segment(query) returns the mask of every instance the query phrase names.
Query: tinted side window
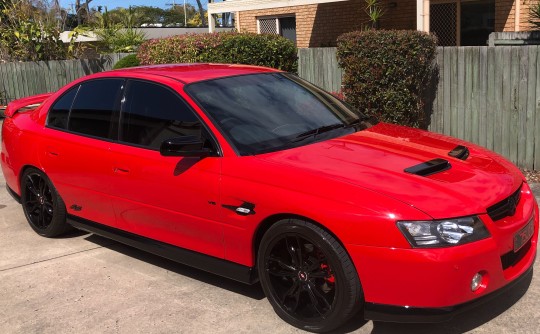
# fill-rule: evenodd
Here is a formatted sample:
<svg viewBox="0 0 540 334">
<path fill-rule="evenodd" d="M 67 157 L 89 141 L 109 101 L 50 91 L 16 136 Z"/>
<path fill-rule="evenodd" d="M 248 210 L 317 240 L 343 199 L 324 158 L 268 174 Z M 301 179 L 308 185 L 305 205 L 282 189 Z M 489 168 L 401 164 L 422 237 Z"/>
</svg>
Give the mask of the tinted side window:
<svg viewBox="0 0 540 334">
<path fill-rule="evenodd" d="M 73 103 L 73 100 L 80 86 L 77 85 L 66 93 L 59 99 L 55 103 L 51 108 L 48 115 L 48 126 L 61 129 L 67 129 L 69 112 Z"/>
<path fill-rule="evenodd" d="M 185 102 L 173 92 L 166 88 L 158 85 L 140 81 L 129 81 L 120 127 L 120 140 L 124 142 L 143 146 L 154 149 L 158 149 L 164 140 L 188 135 L 201 136 L 201 123 L 194 113 L 190 110 Z"/>
<path fill-rule="evenodd" d="M 74 132 L 104 138 L 115 139 L 116 133 L 112 121 L 113 115 L 117 115 L 119 108 L 119 98 L 122 91 L 124 79 L 104 79 L 90 81 L 82 84 L 76 97 L 70 115 L 68 129 Z"/>
</svg>

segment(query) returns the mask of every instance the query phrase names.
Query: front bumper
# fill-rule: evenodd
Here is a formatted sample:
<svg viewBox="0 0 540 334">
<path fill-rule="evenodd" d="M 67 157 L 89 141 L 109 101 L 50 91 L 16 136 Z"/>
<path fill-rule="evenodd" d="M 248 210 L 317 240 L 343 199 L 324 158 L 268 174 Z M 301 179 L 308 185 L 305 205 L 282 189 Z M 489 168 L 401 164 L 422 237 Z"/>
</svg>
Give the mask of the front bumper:
<svg viewBox="0 0 540 334">
<path fill-rule="evenodd" d="M 538 207 L 530 190 L 525 186 L 520 203 L 514 215 L 506 220 L 494 222 L 486 215 L 480 216 L 491 234 L 489 238 L 461 246 L 435 249 L 392 248 L 347 244 L 346 247 L 355 265 L 364 291 L 365 309 L 365 318 L 373 320 L 403 322 L 436 322 L 449 320 L 456 314 L 478 305 L 509 289 L 521 280 L 525 279 L 532 270 L 536 256 L 538 239 Z M 515 254 L 513 248 L 514 236 L 532 219 L 534 223 L 534 232 L 532 238 Z M 477 272 L 483 274 L 485 279 L 480 289 L 471 291 L 471 280 Z"/>
<path fill-rule="evenodd" d="M 372 303 L 366 302 L 364 308 L 364 318 L 368 320 L 388 322 L 411 323 L 432 323 L 449 321 L 455 316 L 459 314 L 475 308 L 505 293 L 508 293 L 517 286 L 528 281 L 532 278 L 533 270 L 533 265 L 529 269 L 515 280 L 502 288 L 477 299 L 461 304 L 449 307 L 433 308 L 421 308 L 386 305 Z"/>
</svg>

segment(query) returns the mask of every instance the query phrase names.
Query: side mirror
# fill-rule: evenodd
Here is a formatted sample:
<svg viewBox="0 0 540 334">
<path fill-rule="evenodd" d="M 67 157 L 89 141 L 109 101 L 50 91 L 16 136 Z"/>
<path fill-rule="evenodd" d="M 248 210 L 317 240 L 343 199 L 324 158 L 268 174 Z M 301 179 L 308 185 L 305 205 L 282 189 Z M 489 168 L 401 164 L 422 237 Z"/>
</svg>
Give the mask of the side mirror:
<svg viewBox="0 0 540 334">
<path fill-rule="evenodd" d="M 201 138 L 194 136 L 184 136 L 182 137 L 174 138 L 166 140 L 161 144 L 160 149 L 160 154 L 163 156 L 169 156 L 192 157 L 201 157 L 201 158 L 209 156 L 212 152 L 209 148 L 205 148 L 203 140 Z"/>
</svg>

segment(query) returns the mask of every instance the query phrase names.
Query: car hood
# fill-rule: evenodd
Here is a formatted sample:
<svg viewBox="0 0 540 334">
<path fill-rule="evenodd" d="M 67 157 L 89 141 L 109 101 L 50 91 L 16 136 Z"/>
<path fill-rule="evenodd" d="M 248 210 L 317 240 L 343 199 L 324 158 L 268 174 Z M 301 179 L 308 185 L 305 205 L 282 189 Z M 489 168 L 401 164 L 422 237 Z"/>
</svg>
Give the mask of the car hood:
<svg viewBox="0 0 540 334">
<path fill-rule="evenodd" d="M 515 191 L 523 181 L 522 175 L 513 165 L 498 155 L 475 145 L 453 138 L 421 130 L 381 123 L 371 128 L 345 136 L 292 149 L 260 155 L 259 159 L 275 164 L 284 165 L 315 176 L 332 178 L 380 193 L 415 207 L 436 219 L 456 217 L 474 214 L 485 213 L 487 208 L 505 198 Z M 438 158 L 450 161 L 451 168 L 425 177 L 408 173 L 404 169 Z M 464 161 L 447 155 L 458 145 L 466 146 L 469 150 L 469 155 Z"/>
</svg>

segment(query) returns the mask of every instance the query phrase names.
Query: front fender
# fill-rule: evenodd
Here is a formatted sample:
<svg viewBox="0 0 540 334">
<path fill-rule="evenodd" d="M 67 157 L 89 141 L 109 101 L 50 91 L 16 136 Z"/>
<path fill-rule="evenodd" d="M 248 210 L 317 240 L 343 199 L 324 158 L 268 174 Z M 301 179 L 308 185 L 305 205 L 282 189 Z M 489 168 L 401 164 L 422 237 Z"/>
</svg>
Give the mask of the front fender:
<svg viewBox="0 0 540 334">
<path fill-rule="evenodd" d="M 251 157 L 224 158 L 223 165 L 221 206 L 222 206 L 221 220 L 224 224 L 224 238 L 226 259 L 250 266 L 254 266 L 256 250 L 252 249 L 256 232 L 262 222 L 268 221 L 269 217 L 301 216 L 316 222 L 333 234 L 343 245 L 350 244 L 369 246 L 410 248 L 409 244 L 395 225 L 396 220 L 415 220 L 432 219 L 428 215 L 402 202 L 358 186 L 285 167 L 272 166 Z M 231 209 L 245 204 L 253 204 L 253 213 L 246 215 L 241 215 Z"/>
</svg>

